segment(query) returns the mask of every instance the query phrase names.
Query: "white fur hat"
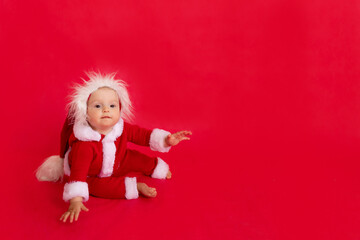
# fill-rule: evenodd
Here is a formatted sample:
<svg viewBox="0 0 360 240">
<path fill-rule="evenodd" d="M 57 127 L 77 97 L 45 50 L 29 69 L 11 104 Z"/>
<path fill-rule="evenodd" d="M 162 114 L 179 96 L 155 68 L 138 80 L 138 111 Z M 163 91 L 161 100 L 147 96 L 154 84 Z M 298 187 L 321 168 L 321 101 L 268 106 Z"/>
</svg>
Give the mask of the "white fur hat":
<svg viewBox="0 0 360 240">
<path fill-rule="evenodd" d="M 112 89 L 116 91 L 118 95 L 120 101 L 121 107 L 121 117 L 126 120 L 131 121 L 133 116 L 131 103 L 128 92 L 126 88 L 127 84 L 123 81 L 114 79 L 115 73 L 104 75 L 100 73 L 92 72 L 88 72 L 87 75 L 89 78 L 89 80 L 84 80 L 83 84 L 79 84 L 74 87 L 74 93 L 70 96 L 72 101 L 68 104 L 69 110 L 69 116 L 71 120 L 78 124 L 87 125 L 87 102 L 91 93 L 102 87 L 107 87 Z"/>
</svg>

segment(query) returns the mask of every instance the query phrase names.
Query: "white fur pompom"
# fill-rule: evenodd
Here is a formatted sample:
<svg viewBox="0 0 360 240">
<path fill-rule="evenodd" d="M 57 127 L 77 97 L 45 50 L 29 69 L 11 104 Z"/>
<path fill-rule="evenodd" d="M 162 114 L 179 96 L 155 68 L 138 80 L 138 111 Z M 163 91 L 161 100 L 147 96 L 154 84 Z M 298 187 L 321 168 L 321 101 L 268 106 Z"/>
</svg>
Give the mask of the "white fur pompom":
<svg viewBox="0 0 360 240">
<path fill-rule="evenodd" d="M 63 166 L 64 162 L 63 158 L 59 158 L 61 157 L 57 155 L 55 156 L 51 156 L 46 159 L 42 165 L 38 168 L 36 172 L 36 176 L 39 181 L 49 181 L 56 182 L 60 179 L 61 181 L 63 178 L 64 173 Z"/>
</svg>

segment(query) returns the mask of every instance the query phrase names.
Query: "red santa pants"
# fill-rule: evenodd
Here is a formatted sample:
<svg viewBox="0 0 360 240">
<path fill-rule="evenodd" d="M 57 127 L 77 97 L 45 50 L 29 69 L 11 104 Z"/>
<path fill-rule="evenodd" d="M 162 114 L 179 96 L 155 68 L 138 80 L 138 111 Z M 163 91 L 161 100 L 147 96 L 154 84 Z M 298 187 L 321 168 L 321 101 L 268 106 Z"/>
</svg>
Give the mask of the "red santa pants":
<svg viewBox="0 0 360 240">
<path fill-rule="evenodd" d="M 142 173 L 143 175 L 150 176 L 153 172 L 157 164 L 158 159 L 154 157 L 150 157 L 135 150 L 130 150 L 128 149 L 124 158 L 118 165 L 119 166 L 114 166 L 114 171 L 112 176 L 103 178 L 97 177 L 87 177 L 87 181 L 89 189 L 89 194 L 96 197 L 107 198 L 113 199 L 116 198 L 125 198 L 126 189 L 125 184 L 125 177 L 134 177 L 136 174 L 133 173 Z"/>
</svg>

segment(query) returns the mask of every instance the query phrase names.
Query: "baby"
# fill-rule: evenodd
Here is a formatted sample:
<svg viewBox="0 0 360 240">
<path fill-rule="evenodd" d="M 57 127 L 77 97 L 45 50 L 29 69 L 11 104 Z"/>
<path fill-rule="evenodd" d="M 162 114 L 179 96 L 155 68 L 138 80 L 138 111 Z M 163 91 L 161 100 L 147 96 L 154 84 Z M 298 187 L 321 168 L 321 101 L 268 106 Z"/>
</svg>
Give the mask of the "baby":
<svg viewBox="0 0 360 240">
<path fill-rule="evenodd" d="M 104 76 L 98 73 L 89 73 L 89 80 L 76 87 L 70 104 L 69 117 L 74 123 L 73 129 L 68 141 L 68 149 L 63 160 L 64 172 L 68 180 L 64 187 L 63 199 L 70 202 L 69 208 L 60 218 L 63 222 L 77 220 L 81 211 L 89 211 L 82 203 L 89 199 L 89 194 L 97 197 L 108 198 L 116 198 L 137 199 L 140 193 L 146 197 L 154 197 L 158 194 L 155 189 L 142 182 L 138 182 L 134 172 L 139 172 L 147 176 L 160 179 L 171 179 L 171 174 L 168 164 L 159 158 L 151 157 L 127 148 L 127 141 L 143 146 L 149 146 L 153 151 L 166 152 L 183 140 L 190 140 L 191 131 L 182 131 L 171 134 L 166 131 L 158 129 L 148 130 L 128 123 L 123 120 L 131 118 L 131 104 L 124 81 L 114 80 L 114 74 Z M 37 176 L 40 181 L 43 166 L 46 162 L 38 170 Z"/>
</svg>

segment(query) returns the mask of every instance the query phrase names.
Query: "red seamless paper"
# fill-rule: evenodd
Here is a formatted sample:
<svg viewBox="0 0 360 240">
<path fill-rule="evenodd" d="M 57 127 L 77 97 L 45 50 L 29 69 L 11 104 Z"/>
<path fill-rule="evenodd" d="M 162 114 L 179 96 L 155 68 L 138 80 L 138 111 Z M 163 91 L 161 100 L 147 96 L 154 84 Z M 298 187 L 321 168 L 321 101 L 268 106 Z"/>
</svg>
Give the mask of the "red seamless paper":
<svg viewBox="0 0 360 240">
<path fill-rule="evenodd" d="M 360 31 L 359 4 L 355 1 L 325 0 L 311 1 L 227 1 L 69 1 L 11 1 L 1 0 L 0 5 L 0 42 L 2 154 L 3 170 L 0 235 L 1 239 L 114 239 L 317 239 L 360 239 L 360 186 L 359 182 L 360 106 L 359 83 Z M 81 214 L 78 222 L 71 224 L 57 221 L 68 205 L 62 201 L 62 183 L 38 183 L 33 173 L 45 158 L 58 153 L 60 132 L 66 113 L 67 96 L 71 91 L 71 86 L 86 77 L 84 71 L 117 72 L 117 77 L 126 81 L 135 110 L 135 123 L 148 128 L 162 128 L 170 131 L 191 130 L 193 134 L 191 141 L 183 142 L 166 154 L 157 154 L 143 148 L 132 147 L 154 156 L 158 155 L 170 164 L 173 176 L 170 181 L 150 180 L 148 184 L 157 188 L 159 196 L 155 199 L 111 200 L 91 197 L 86 205 L 91 211 Z"/>
</svg>

